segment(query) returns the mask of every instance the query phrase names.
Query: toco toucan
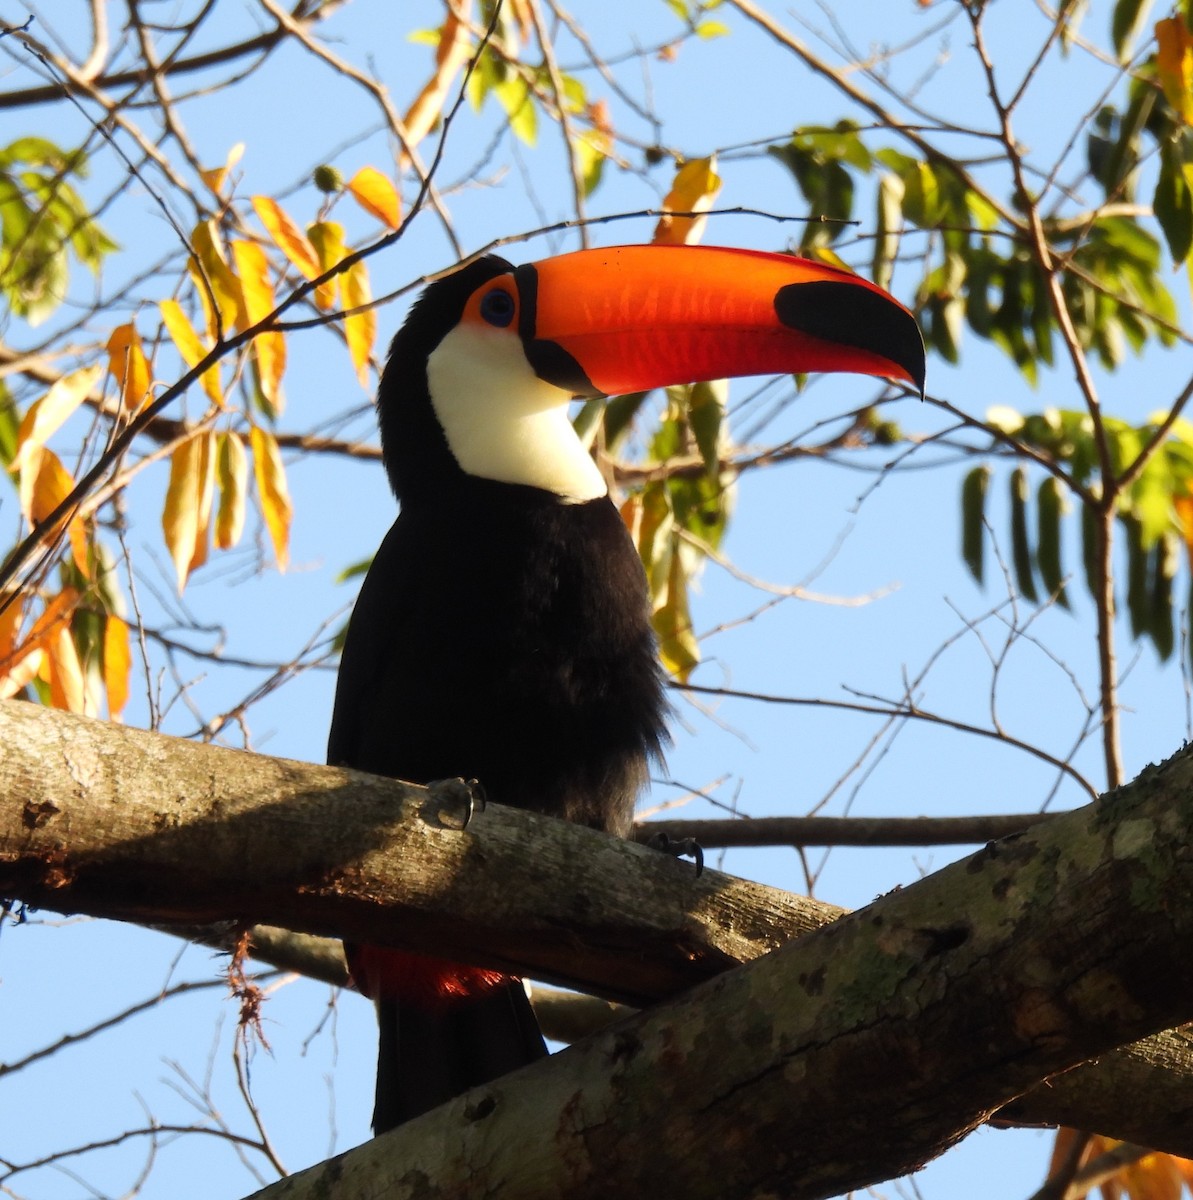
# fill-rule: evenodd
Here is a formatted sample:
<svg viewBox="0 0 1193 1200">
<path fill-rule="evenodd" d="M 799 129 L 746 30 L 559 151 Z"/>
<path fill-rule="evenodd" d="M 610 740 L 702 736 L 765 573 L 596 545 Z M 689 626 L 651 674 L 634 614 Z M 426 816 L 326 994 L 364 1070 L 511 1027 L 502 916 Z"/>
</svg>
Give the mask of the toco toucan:
<svg viewBox="0 0 1193 1200">
<path fill-rule="evenodd" d="M 574 252 L 517 267 L 488 256 L 427 287 L 393 342 L 377 399 L 384 463 L 401 510 L 370 567 L 351 620 L 339 674 L 328 761 L 417 783 L 455 777 L 479 780 L 488 799 L 628 835 L 635 801 L 666 738 L 666 706 L 643 568 L 599 469 L 569 424 L 568 401 L 730 376 L 843 370 L 899 379 L 923 389 L 925 349 L 913 316 L 881 289 L 850 273 L 792 256 L 712 247 L 630 246 Z M 347 950 L 355 982 L 378 1006 L 381 1041 L 373 1128 L 383 1131 L 546 1053 L 521 981 L 489 970 L 361 944 Z"/>
</svg>

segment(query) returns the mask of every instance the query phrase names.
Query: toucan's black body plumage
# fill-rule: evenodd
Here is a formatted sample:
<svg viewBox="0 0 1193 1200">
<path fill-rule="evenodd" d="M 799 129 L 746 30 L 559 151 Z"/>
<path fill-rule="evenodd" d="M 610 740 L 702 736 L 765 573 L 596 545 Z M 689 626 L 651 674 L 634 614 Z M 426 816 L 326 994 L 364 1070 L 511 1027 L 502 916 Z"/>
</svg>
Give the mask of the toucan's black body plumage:
<svg viewBox="0 0 1193 1200">
<path fill-rule="evenodd" d="M 360 591 L 343 654 L 329 747 L 329 762 L 417 782 L 456 777 L 479 780 L 488 798 L 624 835 L 630 830 L 634 802 L 664 744 L 666 707 L 644 573 L 628 531 L 606 493 L 605 482 L 566 421 L 569 396 L 613 394 L 730 375 L 826 370 L 894 376 L 923 390 L 923 343 L 912 315 L 878 288 L 844 271 L 788 256 L 706 247 L 615 247 L 550 258 L 516 268 L 496 257 L 480 260 L 427 288 L 394 341 L 377 399 L 385 465 L 402 508 Z M 374 1125 L 378 1133 L 546 1052 L 520 981 L 478 968 L 365 946 L 347 948 L 357 985 L 378 1002 L 382 1042 Z"/>
<path fill-rule="evenodd" d="M 328 761 L 415 782 L 457 777 L 481 781 L 487 800 L 542 812 L 625 836 L 629 831 L 636 798 L 665 737 L 665 707 L 643 569 L 625 526 L 608 497 L 572 504 L 537 488 L 473 477 L 458 467 L 432 411 L 425 370 L 426 357 L 458 320 L 463 302 L 483 280 L 511 269 L 498 259 L 483 261 L 427 290 L 394 342 L 378 397 L 385 461 L 402 509 L 371 565 L 352 617 L 340 669 Z M 481 992 L 433 1004 L 382 996 L 377 1001 L 382 1031 L 374 1128 L 381 1131 L 546 1053 L 520 980 L 510 980 Z"/>
</svg>

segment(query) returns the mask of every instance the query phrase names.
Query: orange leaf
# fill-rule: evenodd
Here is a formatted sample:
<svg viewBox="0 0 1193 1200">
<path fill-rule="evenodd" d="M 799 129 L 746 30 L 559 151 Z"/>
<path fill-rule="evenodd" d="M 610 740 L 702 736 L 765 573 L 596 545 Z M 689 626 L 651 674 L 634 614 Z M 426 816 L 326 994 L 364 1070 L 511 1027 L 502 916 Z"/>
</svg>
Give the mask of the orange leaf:
<svg viewBox="0 0 1193 1200">
<path fill-rule="evenodd" d="M 26 459 L 37 449 L 44 445 L 78 407 L 98 382 L 103 373 L 103 367 L 93 366 L 76 371 L 57 380 L 46 394 L 29 407 L 21 421 L 17 436 L 17 450 L 12 463 L 12 469 L 19 470 L 23 468 Z"/>
<path fill-rule="evenodd" d="M 376 332 L 376 315 L 373 309 L 345 316 L 345 334 L 352 360 L 363 388 L 369 388 L 368 366 Z M 360 260 L 339 276 L 343 309 L 350 310 L 370 302 L 372 298 L 367 266 L 364 260 Z"/>
<path fill-rule="evenodd" d="M 21 471 L 20 492 L 23 513 L 32 525 L 38 525 L 45 521 L 69 495 L 74 487 L 74 480 L 55 453 L 47 448 L 41 447 L 27 456 Z M 68 535 L 75 563 L 84 576 L 89 576 L 86 547 L 86 533 L 82 520 L 77 516 L 65 516 L 55 525 L 52 537 L 57 538 L 65 521 L 68 526 Z"/>
<path fill-rule="evenodd" d="M 218 445 L 216 474 L 220 495 L 214 534 L 215 545 L 220 549 L 229 549 L 239 542 L 244 526 L 247 492 L 247 456 L 241 439 L 234 433 L 220 434 Z"/>
<path fill-rule="evenodd" d="M 23 594 L 9 594 L 0 596 L 0 602 L 9 601 L 6 606 L 0 609 L 0 699 L 6 699 L 20 692 L 36 674 L 40 665 L 40 651 L 26 643 L 18 647 L 17 638 L 24 610 Z"/>
<path fill-rule="evenodd" d="M 135 326 L 129 322 L 115 328 L 108 339 L 109 369 L 119 388 L 121 405 L 129 412 L 139 412 L 151 399 L 151 382 L 149 369 Z"/>
<path fill-rule="evenodd" d="M 110 720 L 118 721 L 129 697 L 129 684 L 131 672 L 131 658 L 129 628 L 124 620 L 113 614 L 108 614 L 105 623 L 103 646 L 103 677 L 107 698 Z"/>
<path fill-rule="evenodd" d="M 52 707 L 76 713 L 87 713 L 87 691 L 82 668 L 69 624 L 63 624 L 48 641 L 45 648 L 48 656 L 50 693 Z"/>
<path fill-rule="evenodd" d="M 193 561 L 200 555 L 199 546 L 200 533 L 205 534 L 205 524 L 201 524 L 204 489 L 210 489 L 209 474 L 208 434 L 201 432 L 187 438 L 172 452 L 169 482 L 162 517 L 163 533 L 178 575 L 179 593 L 183 592 Z M 207 503 L 210 507 L 210 494 Z"/>
<path fill-rule="evenodd" d="M 315 279 L 321 272 L 319 257 L 308 238 L 277 202 L 267 196 L 259 195 L 252 197 L 253 207 L 269 235 L 288 260 L 308 279 Z"/>
<path fill-rule="evenodd" d="M 292 508 L 279 447 L 273 435 L 253 424 L 250 435 L 255 479 L 262 511 L 274 548 L 279 570 L 284 571 L 288 563 L 288 547 Z"/>
<path fill-rule="evenodd" d="M 205 220 L 196 225 L 192 235 L 193 254 L 188 260 L 188 267 L 199 293 L 206 313 L 209 333 L 214 339 L 235 326 L 243 329 L 244 303 L 239 282 L 226 261 L 214 220 Z M 218 322 L 211 306 L 213 297 L 218 311 Z"/>
<path fill-rule="evenodd" d="M 256 325 L 270 316 L 276 307 L 268 260 L 260 245 L 247 241 L 235 241 L 232 246 L 234 261 L 241 283 L 247 327 Z M 286 362 L 286 345 L 284 335 L 277 330 L 257 334 L 251 345 L 257 361 L 259 383 L 263 394 L 275 415 L 283 409 L 283 399 L 280 385 Z"/>
<path fill-rule="evenodd" d="M 165 326 L 181 357 L 188 367 L 195 367 L 208 353 L 181 306 L 174 300 L 160 301 L 159 308 Z M 224 401 L 218 364 L 212 364 L 200 377 L 202 385 L 208 396 L 217 406 L 224 407 Z"/>
<path fill-rule="evenodd" d="M 1157 22 L 1155 28 L 1158 49 L 1156 58 L 1157 72 L 1164 95 L 1186 124 L 1193 124 L 1193 37 L 1182 18 L 1172 17 Z"/>
<path fill-rule="evenodd" d="M 365 166 L 345 185 L 359 205 L 392 229 L 397 229 L 400 223 L 400 199 L 394 184 L 375 167 Z"/>
<path fill-rule="evenodd" d="M 471 56 L 471 38 L 468 27 L 472 9 L 471 0 L 465 0 L 459 5 L 460 13 L 450 11 L 441 30 L 436 53 L 436 71 L 405 114 L 403 121 L 408 146 L 414 147 L 432 130 L 439 119 L 456 75 Z"/>
<path fill-rule="evenodd" d="M 224 165 L 220 167 L 201 170 L 200 176 L 211 191 L 218 196 L 222 195 L 223 188 L 229 174 L 239 162 L 246 146 L 243 142 L 238 142 L 231 147 Z"/>
<path fill-rule="evenodd" d="M 671 190 L 661 205 L 666 214 L 658 221 L 652 240 L 653 244 L 694 244 L 702 236 L 706 222 L 704 217 L 670 215 L 681 213 L 702 213 L 708 211 L 720 190 L 723 182 L 716 173 L 716 155 L 707 158 L 691 160 L 679 168 Z"/>
<path fill-rule="evenodd" d="M 339 264 L 347 253 L 343 227 L 335 222 L 318 222 L 308 226 L 308 233 L 318 255 L 320 266 L 320 273 L 325 273 Z M 317 287 L 315 293 L 315 301 L 320 310 L 329 311 L 334 308 L 337 285 L 334 279 Z"/>
<path fill-rule="evenodd" d="M 6 649 L 0 649 L 0 698 L 8 698 L 17 694 L 37 676 L 48 672 L 45 656 L 46 645 L 64 624 L 68 626 L 79 599 L 78 593 L 72 588 L 67 588 L 47 602 L 42 614 L 37 620 L 21 645 L 10 644 Z M 19 626 L 20 600 L 10 606 L 5 615 L 6 624 L 10 625 L 9 636 L 14 644 L 16 631 Z"/>
</svg>

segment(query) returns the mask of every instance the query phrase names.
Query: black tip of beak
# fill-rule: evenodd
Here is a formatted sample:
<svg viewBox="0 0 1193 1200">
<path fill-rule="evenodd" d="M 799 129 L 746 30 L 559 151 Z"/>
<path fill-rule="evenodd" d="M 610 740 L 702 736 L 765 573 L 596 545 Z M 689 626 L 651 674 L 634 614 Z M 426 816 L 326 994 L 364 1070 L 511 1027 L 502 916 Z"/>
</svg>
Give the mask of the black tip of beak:
<svg viewBox="0 0 1193 1200">
<path fill-rule="evenodd" d="M 901 368 L 915 384 L 923 398 L 926 374 L 924 342 L 919 327 L 911 314 L 883 294 L 851 282 L 817 281 L 789 285 L 780 289 L 775 298 L 776 313 L 784 325 L 834 344 L 852 347 L 878 356 Z"/>
</svg>

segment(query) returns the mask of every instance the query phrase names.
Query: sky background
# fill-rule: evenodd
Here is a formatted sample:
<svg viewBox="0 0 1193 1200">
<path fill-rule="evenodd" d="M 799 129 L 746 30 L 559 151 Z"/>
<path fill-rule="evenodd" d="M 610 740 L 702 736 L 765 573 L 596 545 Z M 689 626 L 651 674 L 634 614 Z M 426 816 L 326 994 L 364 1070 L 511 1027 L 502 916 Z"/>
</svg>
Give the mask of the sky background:
<svg viewBox="0 0 1193 1200">
<path fill-rule="evenodd" d="M 916 691 L 925 707 L 959 720 L 989 723 L 993 690 L 1006 729 L 1063 757 L 1077 739 L 1096 686 L 1093 610 L 1081 584 L 1073 586 L 1074 615 L 1047 611 L 1010 653 L 994 689 L 988 650 L 1002 635 L 996 620 L 982 625 L 986 644 L 964 627 L 1008 599 L 996 569 L 982 592 L 959 560 L 959 483 L 972 461 L 944 442 L 885 472 L 894 452 L 756 470 L 741 480 L 725 553 L 746 576 L 869 604 L 783 600 L 752 617 L 769 597 L 714 564 L 705 569 L 693 610 L 705 657 L 694 682 L 798 697 L 898 696 L 952 638 Z M 168 936 L 106 922 L 58 920 L 48 913 L 0 933 L 0 1061 L 10 1061 L 183 980 L 207 984 L 1 1081 L 0 1158 L 25 1160 L 69 1144 L 98 1143 L 136 1126 L 196 1121 L 193 1092 L 206 1090 L 232 1130 L 252 1133 L 229 1063 L 237 1011 L 218 982 L 220 959 Z M 742 814 L 940 815 L 1070 808 L 1088 797 L 1040 761 L 996 743 L 920 723 L 885 732 L 874 719 L 833 710 L 676 696 L 675 745 L 643 808 L 669 803 L 692 788 L 712 793 L 683 810 L 694 817 Z M 799 126 L 854 116 L 844 99 L 739 17 L 720 10 L 730 36 L 686 42 L 672 64 L 652 58 L 617 68 L 624 85 L 659 115 L 662 142 L 695 157 L 722 149 L 720 204 L 799 214 L 805 208 L 786 169 L 757 148 Z M 228 655 L 263 660 L 292 658 L 329 617 L 338 626 L 356 590 L 337 576 L 375 550 L 396 511 L 380 465 L 315 456 L 289 461 L 295 512 L 289 573 L 257 572 L 254 548 L 218 557 L 191 580 L 182 603 L 197 622 L 223 630 Z M 304 181 L 321 161 L 349 176 L 365 163 L 391 170 L 392 151 L 361 94 L 290 46 L 231 92 L 195 99 L 182 109 L 203 164 L 219 165 L 235 142 L 246 142 L 238 195 L 274 194 L 305 224 L 319 201 Z M 273 992 L 263 1018 L 270 1049 L 252 1054 L 251 1087 L 282 1161 L 293 1171 L 364 1140 L 371 1110 L 376 1031 L 368 1003 L 300 980 Z M 504 116 L 492 101 L 479 115 L 462 109 L 439 173 L 465 250 L 570 214 L 558 131 L 542 122 L 535 148 L 500 139 Z M 953 6 L 840 0 L 831 15 L 862 51 L 923 38 L 889 66 L 891 88 L 915 86 L 926 110 L 990 129 L 984 85 L 963 21 L 943 22 Z M 431 50 L 406 34 L 441 23 L 438 3 L 357 0 L 320 29 L 339 53 L 376 73 L 403 110 L 430 72 Z M 372 438 L 372 415 L 344 351 L 325 331 L 291 338 L 283 430 L 319 429 Z M 981 1131 L 915 1179 L 924 1197 L 1026 1197 L 1042 1180 L 1052 1135 Z M 1190 731 L 1182 673 L 1121 633 L 1126 775 L 1174 751 Z M 1032 391 L 999 351 L 968 336 L 958 368 L 929 359 L 928 391 L 975 415 L 998 403 L 1033 411 L 1079 404 L 1063 361 Z M 1095 108 L 1113 73 L 1077 50 L 1040 71 L 1017 119 L 1034 161 L 1050 166 Z M 332 705 L 334 672 L 310 670 L 250 711 L 251 747 L 264 753 L 320 762 Z M 818 898 L 853 907 L 970 851 L 945 849 L 809 851 Z M 141 1196 L 239 1197 L 255 1189 L 233 1146 L 214 1137 L 162 1138 Z M 76 1177 L 55 1168 L 15 1179 L 14 1193 L 43 1200 L 127 1194 L 151 1154 L 144 1138 L 79 1160 Z M 142 601 L 151 620 L 162 624 L 178 601 L 157 522 L 166 473 L 144 472 L 129 492 Z M 576 1 L 571 11 L 610 60 L 675 36 L 679 26 L 667 4 Z M 147 191 L 133 187 L 103 217 L 123 251 L 104 274 L 104 293 L 172 249 L 174 236 Z M 1181 354 L 1153 351 L 1099 382 L 1107 411 L 1135 422 L 1167 403 L 1184 382 Z M 817 440 L 836 418 L 882 393 L 872 379 L 817 379 L 766 434 Z M 369 261 L 377 295 L 455 260 L 439 224 L 424 214 L 400 245 Z M 1044 20 L 1028 5 L 991 5 L 989 32 L 1001 79 L 1018 81 L 1045 34 Z M 239 701 L 263 673 L 184 660 L 191 699 L 208 716 Z M 671 184 L 666 165 L 645 176 L 609 170 L 588 206 L 593 215 L 654 206 Z M 718 868 L 799 892 L 809 885 L 796 853 L 775 848 L 712 854 Z M 77 110 L 61 104 L 0 113 L 0 143 L 33 131 L 72 145 L 88 132 Z M 704 241 L 776 250 L 798 229 L 751 216 L 713 219 Z M 264 22 L 255 4 L 225 1 L 199 45 L 221 43 Z M 955 423 L 933 405 L 904 400 L 883 410 L 906 431 L 939 436 Z M 613 106 L 618 124 L 651 141 L 650 124 L 626 111 L 563 40 L 559 59 Z M 37 9 L 73 47 L 86 44 L 85 5 Z M 0 90 L 35 84 L 37 69 L 18 48 L 3 45 Z M 782 21 L 809 41 L 835 36 L 826 13 L 806 3 Z M 596 244 L 647 241 L 654 220 L 640 219 L 594 229 Z M 575 234 L 560 234 L 503 252 L 518 262 L 577 247 Z M 106 147 L 95 154 L 87 196 L 99 196 L 124 168 Z M 377 229 L 345 201 L 336 209 L 354 245 Z M 758 381 L 733 382 L 730 416 L 757 409 Z M 1005 529 L 1006 465 L 996 469 L 990 517 L 996 533 Z M 1075 760 L 1095 787 L 1103 783 L 1100 749 L 1091 741 Z M 405 299 L 378 312 L 379 345 L 401 324 Z M 176 703 L 164 728 L 193 734 L 197 719 Z M 1085 28 L 1100 40 L 1110 4 L 1093 2 Z M 9 319 L 3 336 L 17 348 L 41 338 Z M 0 496 L 5 535 L 17 526 L 15 495 Z M 18 24 L 28 10 L 0 0 L 0 22 Z M 907 300 L 914 274 L 899 271 L 892 289 Z M 1179 275 L 1170 282 L 1188 318 L 1188 291 Z M 844 257 L 865 264 L 869 245 L 845 246 Z M 131 724 L 146 720 L 143 696 L 127 712 Z M 1066 529 L 1067 563 L 1078 562 L 1073 529 Z M 137 321 L 144 337 L 156 322 L 143 307 Z M 863 197 L 859 214 L 866 229 L 873 206 Z M 249 1155 L 265 1183 L 271 1168 Z"/>
</svg>

